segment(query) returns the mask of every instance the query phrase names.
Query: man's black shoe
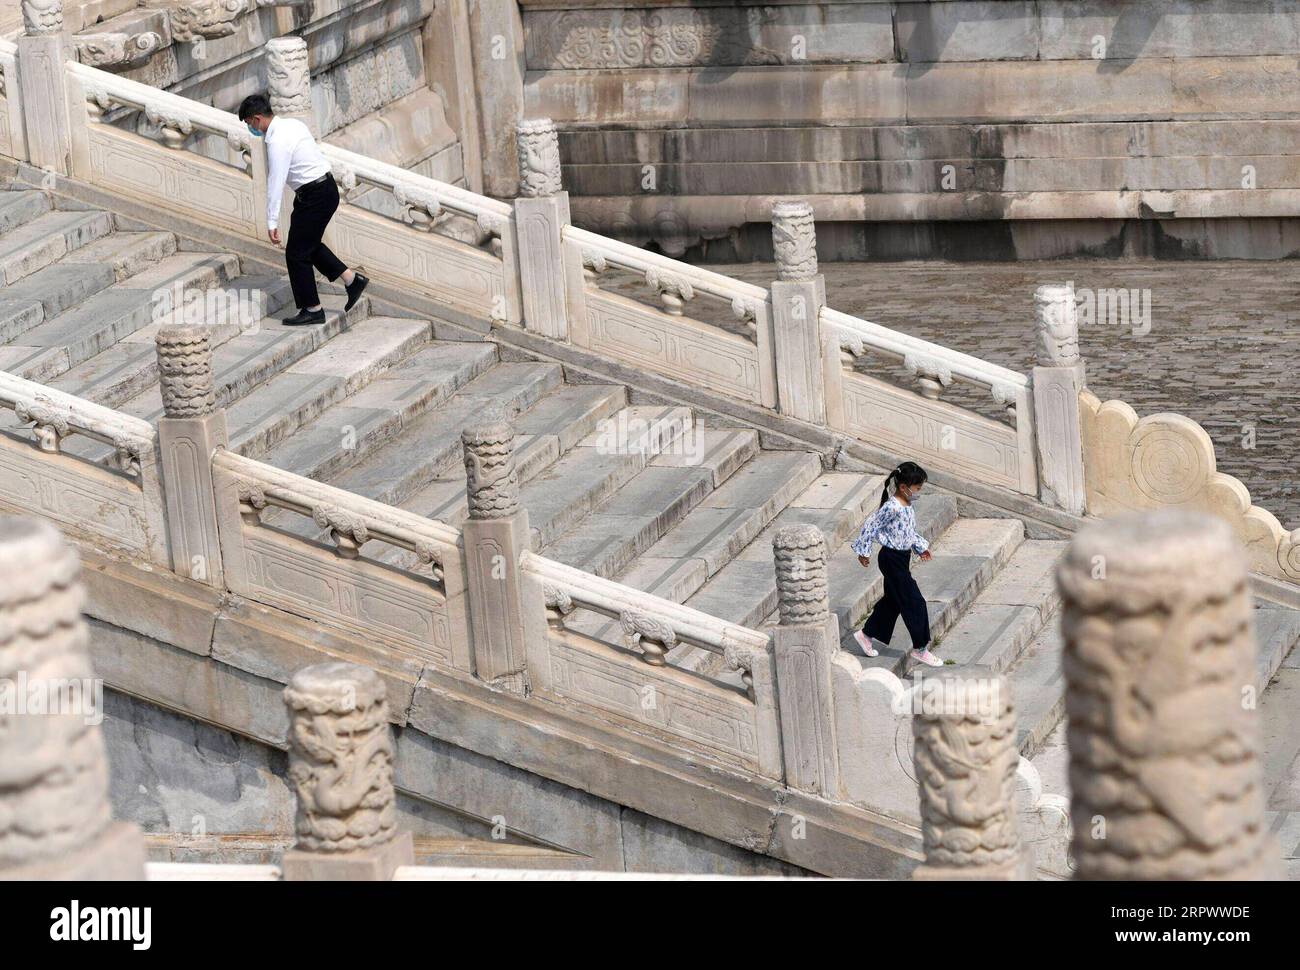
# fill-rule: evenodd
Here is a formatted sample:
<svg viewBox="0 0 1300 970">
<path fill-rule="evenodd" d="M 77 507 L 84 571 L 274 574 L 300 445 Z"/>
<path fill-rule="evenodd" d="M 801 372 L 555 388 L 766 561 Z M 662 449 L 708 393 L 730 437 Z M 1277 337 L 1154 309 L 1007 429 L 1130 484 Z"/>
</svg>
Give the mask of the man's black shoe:
<svg viewBox="0 0 1300 970">
<path fill-rule="evenodd" d="M 354 278 L 352 283 L 344 286 L 347 293 L 347 299 L 344 309 L 345 312 L 351 309 L 356 303 L 369 282 L 367 277 L 358 272 L 354 272 Z"/>
<path fill-rule="evenodd" d="M 303 309 L 298 312 L 295 316 L 287 318 L 282 323 L 287 326 L 295 326 L 315 324 L 324 324 L 326 317 L 323 309 L 314 311 Z"/>
</svg>

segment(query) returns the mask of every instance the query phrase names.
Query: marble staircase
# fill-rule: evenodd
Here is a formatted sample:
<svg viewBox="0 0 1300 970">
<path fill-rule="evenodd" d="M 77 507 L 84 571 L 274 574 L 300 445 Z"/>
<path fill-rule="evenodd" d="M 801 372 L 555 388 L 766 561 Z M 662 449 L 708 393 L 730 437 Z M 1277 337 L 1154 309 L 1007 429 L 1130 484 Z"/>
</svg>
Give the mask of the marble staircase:
<svg viewBox="0 0 1300 970">
<path fill-rule="evenodd" d="M 345 315 L 339 286 L 322 289 L 328 323 L 318 327 L 285 327 L 293 306 L 280 268 L 226 253 L 197 250 L 169 232 L 149 231 L 127 219 L 20 187 L 0 192 L 0 368 L 153 423 L 163 414 L 153 336 L 187 310 L 160 302 L 160 293 L 223 293 L 226 298 L 202 309 L 211 332 L 217 400 L 226 409 L 231 451 L 415 514 L 459 526 L 467 516 L 461 430 L 489 418 L 506 418 L 516 430 L 516 460 L 535 553 L 740 625 L 759 629 L 776 623 L 777 593 L 771 538 L 782 525 L 814 524 L 828 540 L 830 601 L 840 623 L 843 650 L 863 666 L 909 675 L 904 627 L 875 659 L 864 658 L 852 635 L 881 593 L 878 567 L 861 568 L 849 545 L 864 517 L 879 503 L 883 475 L 858 468 L 829 467 L 816 452 L 763 445 L 757 430 L 682 406 L 641 403 L 624 385 L 570 381 L 562 363 L 518 359 L 493 341 L 446 339 L 435 320 L 385 314 L 366 298 Z M 1017 698 L 1020 754 L 1033 759 L 1062 720 L 1064 704 L 1054 567 L 1067 543 L 1030 536 L 1022 520 L 961 515 L 957 497 L 932 487 L 917 504 L 919 525 L 932 542 L 934 558 L 913 568 L 928 603 L 937 652 L 949 661 L 1009 674 Z M 1300 636 L 1300 611 L 1260 600 L 1255 608 L 1260 647 L 1257 687 L 1263 692 Z M 739 686 L 739 674 L 724 671 L 718 654 L 682 644 L 668 653 L 669 664 L 702 677 Z M 271 508 L 261 518 L 267 526 L 326 544 L 327 532 L 308 517 Z M 622 642 L 617 621 L 580 611 L 567 629 L 609 642 Z M 369 558 L 400 570 L 426 571 L 409 551 L 389 545 Z M 102 461 L 111 447 L 76 437 L 63 447 L 67 453 Z M 0 426 L 15 430 L 18 421 L 5 410 Z"/>
</svg>

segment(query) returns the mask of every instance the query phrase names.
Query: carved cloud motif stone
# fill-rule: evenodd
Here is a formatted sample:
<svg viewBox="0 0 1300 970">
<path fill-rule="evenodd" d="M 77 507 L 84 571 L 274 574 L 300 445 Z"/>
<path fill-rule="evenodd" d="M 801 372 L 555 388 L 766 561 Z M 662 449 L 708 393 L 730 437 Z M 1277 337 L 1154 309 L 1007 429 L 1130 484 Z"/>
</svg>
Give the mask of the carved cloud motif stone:
<svg viewBox="0 0 1300 970">
<path fill-rule="evenodd" d="M 207 327 L 191 327 L 165 327 L 159 330 L 156 339 L 156 349 L 162 397 L 166 416 L 173 418 L 197 417 L 211 413 L 216 406 L 211 362 L 210 335 Z"/>
<path fill-rule="evenodd" d="M 519 484 L 513 454 L 514 431 L 506 422 L 496 422 L 466 429 L 462 434 L 467 481 L 469 512 L 471 518 L 480 519 L 506 518 L 518 511 Z"/>
<path fill-rule="evenodd" d="M 1066 285 L 1042 285 L 1035 292 L 1035 303 L 1037 350 L 1037 363 L 1041 366 L 1071 366 L 1080 362 L 1078 319 L 1078 309 L 1073 287 Z"/>
<path fill-rule="evenodd" d="M 297 829 L 299 849 L 323 852 L 349 852 L 381 845 L 397 835 L 393 771 L 393 742 L 388 722 L 385 684 L 372 669 L 344 663 L 327 663 L 297 671 L 283 694 L 291 716 L 289 776 L 298 798 Z"/>
<path fill-rule="evenodd" d="M 773 541 L 781 623 L 786 625 L 819 623 L 825 620 L 829 613 L 827 562 L 828 554 L 822 531 L 812 524 L 782 527 L 776 534 Z"/>
<path fill-rule="evenodd" d="M 273 111 L 277 114 L 294 115 L 309 114 L 312 109 L 310 85 L 310 69 L 308 49 L 304 38 L 293 36 L 275 37 L 266 43 L 268 92 Z"/>
</svg>

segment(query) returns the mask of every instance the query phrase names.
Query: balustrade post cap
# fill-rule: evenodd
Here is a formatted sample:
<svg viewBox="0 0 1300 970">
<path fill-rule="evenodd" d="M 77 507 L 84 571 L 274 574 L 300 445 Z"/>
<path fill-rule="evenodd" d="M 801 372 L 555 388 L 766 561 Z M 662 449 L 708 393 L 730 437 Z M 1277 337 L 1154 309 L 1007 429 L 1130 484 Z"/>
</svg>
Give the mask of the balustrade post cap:
<svg viewBox="0 0 1300 970">
<path fill-rule="evenodd" d="M 557 128 L 550 118 L 522 119 L 516 126 L 516 143 L 520 181 L 518 194 L 527 198 L 538 198 L 554 195 L 562 191 L 562 181 Z"/>
<path fill-rule="evenodd" d="M 514 441 L 515 432 L 511 424 L 503 419 L 488 419 L 481 422 L 465 427 L 462 431 L 461 437 L 464 444 L 469 447 L 496 445 Z"/>
<path fill-rule="evenodd" d="M 367 709 L 380 702 L 386 702 L 386 686 L 377 673 L 370 668 L 344 662 L 331 662 L 306 667 L 295 672 L 283 693 L 286 704 L 294 711 L 306 711 L 313 714 L 347 714 Z"/>
<path fill-rule="evenodd" d="M 187 418 L 203 416 L 216 410 L 216 398 L 212 372 L 210 330 L 206 326 L 176 325 L 160 328 L 155 339 L 160 391 L 163 401 L 165 415 L 170 418 Z"/>
<path fill-rule="evenodd" d="M 64 29 L 63 0 L 21 0 L 21 7 L 25 36 L 39 36 L 61 33 Z"/>
<path fill-rule="evenodd" d="M 815 216 L 811 205 L 804 200 L 786 200 L 774 204 L 772 211 L 772 230 L 773 248 L 778 271 L 778 278 L 783 281 L 809 281 L 816 278 L 818 271 L 816 245 Z"/>
<path fill-rule="evenodd" d="M 1246 554 L 1227 523 L 1216 515 L 1181 509 L 1162 509 L 1116 516 L 1089 525 L 1075 535 L 1057 568 L 1058 582 L 1067 601 L 1088 610 L 1107 604 L 1126 612 L 1139 613 L 1182 593 L 1202 599 L 1224 595 L 1247 580 Z"/>
<path fill-rule="evenodd" d="M 773 536 L 773 546 L 775 551 L 797 552 L 822 550 L 823 555 L 825 550 L 825 538 L 823 533 L 817 526 L 810 524 L 797 524 L 780 527 Z"/>
<path fill-rule="evenodd" d="M 284 35 L 269 39 L 266 43 L 266 47 L 279 53 L 307 50 L 307 44 L 304 38 L 294 35 Z"/>
<path fill-rule="evenodd" d="M 1012 693 L 1009 679 L 987 667 L 956 665 L 918 672 L 915 685 L 918 692 L 918 701 L 914 708 L 914 719 L 925 721 L 949 720 L 983 722 L 1003 716 L 1012 708 Z"/>
<path fill-rule="evenodd" d="M 8 609 L 39 599 L 55 588 L 67 587 L 75 581 L 80 572 L 80 562 L 76 550 L 50 521 L 32 516 L 0 516 L 0 609 Z M 0 638 L 11 632 L 3 628 L 8 625 L 0 621 Z"/>
<path fill-rule="evenodd" d="M 820 529 L 810 524 L 784 526 L 774 534 L 773 543 L 775 568 L 778 590 L 778 605 L 782 625 L 816 624 L 824 621 L 829 614 L 828 576 L 826 568 L 828 549 L 824 536 Z"/>
<path fill-rule="evenodd" d="M 1080 363 L 1078 313 L 1078 306 L 1073 284 L 1044 284 L 1036 288 L 1034 296 L 1035 302 L 1035 324 L 1037 340 L 1037 361 L 1040 366 L 1068 366 Z"/>
</svg>

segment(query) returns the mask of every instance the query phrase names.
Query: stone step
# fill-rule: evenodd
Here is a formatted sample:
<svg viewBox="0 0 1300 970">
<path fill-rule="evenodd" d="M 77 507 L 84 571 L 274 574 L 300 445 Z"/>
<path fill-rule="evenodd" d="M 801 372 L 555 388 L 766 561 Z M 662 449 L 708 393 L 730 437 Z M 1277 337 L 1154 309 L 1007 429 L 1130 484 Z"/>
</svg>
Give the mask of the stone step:
<svg viewBox="0 0 1300 970">
<path fill-rule="evenodd" d="M 18 226 L 0 237 L 0 281 L 9 285 L 55 263 L 68 254 L 96 240 L 109 235 L 113 230 L 112 215 L 103 211 L 73 211 L 51 210 Z"/>
<path fill-rule="evenodd" d="M 33 381 L 48 382 L 82 362 L 87 361 L 130 334 L 154 322 L 163 304 L 159 303 L 156 294 L 176 286 L 199 291 L 224 284 L 238 275 L 238 258 L 228 255 L 178 253 L 121 283 L 116 283 L 113 267 L 101 264 L 60 268 L 88 274 L 99 283 L 107 278 L 112 285 L 100 288 L 70 308 L 51 319 L 47 309 L 45 321 L 22 334 L 21 343 L 4 346 L 5 359 L 3 368 Z"/>
<path fill-rule="evenodd" d="M 985 666 L 996 672 L 1009 670 L 1060 602 L 1055 583 L 1055 567 L 1069 543 L 1053 540 L 1026 540 L 1019 544 L 997 574 L 935 648 L 939 655 L 958 664 Z M 1017 520 L 982 520 L 991 523 L 1014 523 L 1023 538 L 1023 525 Z"/>
<path fill-rule="evenodd" d="M 776 608 L 776 587 L 771 541 L 779 525 L 812 522 L 828 530 L 828 545 L 843 537 L 861 522 L 861 513 L 872 489 L 866 482 L 858 492 L 852 492 L 854 509 L 804 507 L 786 508 L 806 493 L 822 473 L 819 456 L 802 452 L 767 451 L 759 455 L 700 506 L 704 509 L 738 510 L 753 509 L 759 514 L 757 520 L 752 519 L 743 527 L 754 531 L 754 538 L 686 601 L 688 606 L 740 625 L 759 626 Z"/>
<path fill-rule="evenodd" d="M 807 462 L 803 453 L 764 452 L 755 460 L 766 466 L 768 476 L 781 463 L 792 473 L 785 486 L 772 490 L 777 501 L 754 508 L 733 507 L 697 508 L 618 577 L 619 582 L 675 602 L 685 602 L 733 560 L 760 561 L 763 546 L 771 558 L 771 538 L 777 529 L 786 524 L 814 524 L 823 529 L 832 548 L 860 525 L 865 507 L 873 502 L 882 477 L 836 472 L 819 474 L 780 509 L 781 493 L 789 494 L 820 468 L 820 461 Z M 618 636 L 617 625 L 601 617 L 583 616 L 568 625 L 573 629 L 601 639 Z M 715 655 L 683 645 L 670 653 L 670 662 L 688 670 L 712 664 Z M 721 485 L 722 501 L 737 501 L 752 490 L 749 483 L 739 483 L 734 492 Z M 745 429 L 726 428 L 716 433 L 740 434 L 748 446 Z M 787 461 L 776 464 L 770 457 L 783 454 Z M 736 572 L 747 572 L 754 567 L 738 567 Z"/>
<path fill-rule="evenodd" d="M 243 308 L 255 307 L 268 314 L 278 311 L 291 297 L 288 280 L 269 280 L 258 277 L 241 276 L 220 292 L 232 298 L 217 302 L 212 312 L 197 316 L 176 312 L 129 335 L 96 356 L 76 366 L 50 382 L 52 386 L 116 409 L 147 391 L 157 383 L 156 334 L 162 326 L 172 323 L 200 323 L 208 329 L 214 354 L 213 363 L 219 402 L 224 403 L 243 395 L 260 380 L 319 345 L 322 328 L 284 327 L 280 320 L 270 317 L 247 320 Z M 161 412 L 161 402 L 155 393 L 151 421 Z M 249 293 L 249 299 L 241 302 L 241 294 Z M 337 319 L 331 326 L 337 332 Z"/>
<path fill-rule="evenodd" d="M 672 432 L 625 442 L 623 450 L 607 448 L 597 444 L 601 433 L 594 432 L 581 439 L 577 445 L 555 461 L 536 469 L 531 478 L 521 483 L 520 505 L 528 511 L 532 549 L 541 550 L 574 526 L 639 473 L 662 450 L 671 446 L 676 437 Z M 408 511 L 459 526 L 468 514 L 463 473 L 431 482 L 401 505 Z M 634 406 L 622 409 L 607 420 L 617 425 L 630 426 L 655 422 L 666 428 L 677 428 L 689 433 L 694 419 L 691 410 L 683 407 Z M 405 551 L 390 548 L 376 558 L 413 569 L 413 560 Z M 533 464 L 525 444 L 521 460 L 525 465 Z M 453 440 L 456 454 L 460 454 L 459 429 Z M 536 434 L 530 447 L 544 447 Z"/>
<path fill-rule="evenodd" d="M 0 192 L 0 236 L 51 211 L 52 206 L 48 197 L 43 192 L 32 189 L 13 189 Z"/>
<path fill-rule="evenodd" d="M 671 448 L 679 436 L 692 433 L 695 418 L 690 408 L 653 405 L 635 405 L 622 409 L 609 420 L 612 427 L 634 428 L 630 437 L 599 431 L 590 434 L 521 490 L 521 504 L 528 510 L 534 550 L 548 547 L 631 481 L 660 453 Z"/>
<path fill-rule="evenodd" d="M 623 404 L 625 388 L 594 385 L 554 385 L 560 376 L 558 369 L 548 364 L 506 364 L 508 381 L 496 376 L 476 376 L 434 410 L 411 421 L 397 437 L 329 481 L 337 487 L 459 526 L 467 515 L 461 431 L 480 420 L 486 408 L 508 411 L 520 405 L 527 407 L 510 421 L 516 428 L 527 427 L 532 433 L 516 438 L 516 464 L 521 483 L 526 483 L 559 458 L 558 442 L 581 439 L 596 423 Z M 454 360 L 489 366 L 496 362 L 495 344 L 438 342 L 430 351 L 441 349 L 448 367 Z M 281 526 L 306 538 L 323 539 L 324 531 L 299 515 Z M 374 554 L 380 561 L 413 565 L 401 550 L 374 548 Z"/>
<path fill-rule="evenodd" d="M 692 442 L 689 447 L 674 448 L 655 457 L 645 469 L 587 516 L 580 524 L 543 549 L 546 556 L 603 577 L 614 577 L 680 523 L 720 484 L 759 450 L 756 431 L 723 430 L 697 430 L 676 440 Z"/>
<path fill-rule="evenodd" d="M 1027 759 L 1035 756 L 1064 716 L 1065 681 L 1061 666 L 1063 643 L 1060 630 L 1060 614 L 1058 609 L 1051 612 L 1022 653 L 1009 668 L 993 668 L 1007 670 L 1017 714 L 1017 735 L 1020 752 Z M 1255 687 L 1260 697 L 1267 697 L 1268 684 L 1300 637 L 1300 611 L 1257 602 L 1254 612 L 1255 635 L 1258 646 Z"/>
<path fill-rule="evenodd" d="M 67 264 L 106 264 L 113 268 L 116 280 L 120 282 L 176 253 L 178 244 L 172 232 L 116 232 L 88 244 L 64 256 L 60 262 Z"/>
<path fill-rule="evenodd" d="M 428 458 L 403 433 L 418 417 L 445 404 L 458 390 L 492 367 L 497 358 L 495 345 L 481 342 L 438 342 L 420 350 L 308 424 L 266 456 L 267 462 L 295 473 L 331 483 L 358 494 L 366 494 L 358 484 L 380 492 L 378 500 L 393 504 L 392 499 L 403 494 L 403 485 Z M 379 459 L 373 463 L 366 460 L 372 454 Z M 366 473 L 355 474 L 365 465 Z"/>
<path fill-rule="evenodd" d="M 111 267 L 95 265 L 82 266 L 57 264 L 39 271 L 11 286 L 0 288 L 0 345 L 0 369 L 16 372 L 19 363 L 30 358 L 30 348 L 8 346 L 30 330 L 55 318 L 95 294 L 113 285 L 116 280 Z"/>
<path fill-rule="evenodd" d="M 265 317 L 257 321 L 253 328 L 241 329 L 241 324 L 220 325 L 214 329 L 213 337 L 217 340 L 213 355 L 214 384 L 219 405 L 228 408 L 285 368 L 306 356 L 353 324 L 365 319 L 369 305 L 364 297 L 347 317 L 341 314 L 344 295 L 321 292 L 322 305 L 329 311 L 325 323 L 319 326 L 291 327 L 283 325 L 282 318 L 295 312 L 295 308 L 287 304 L 288 294 L 281 294 L 275 316 Z M 155 423 L 164 413 L 160 390 L 155 384 L 120 407 L 125 412 Z M 126 340 L 154 346 L 159 325 L 151 325 Z"/>
<path fill-rule="evenodd" d="M 231 450 L 256 459 L 321 415 L 327 409 L 359 391 L 394 364 L 431 339 L 432 329 L 430 321 L 399 318 L 374 317 L 345 325 L 343 331 L 255 388 L 252 392 L 235 402 L 227 411 Z M 335 429 L 337 441 L 341 442 L 347 430 L 341 426 Z"/>
<path fill-rule="evenodd" d="M 1257 600 L 1255 612 L 1257 650 L 1256 667 L 1256 686 L 1261 693 L 1284 663 L 1290 665 L 1289 657 L 1294 658 L 1293 650 L 1300 639 L 1300 611 Z"/>
<path fill-rule="evenodd" d="M 436 410 L 404 429 L 398 438 L 330 483 L 388 504 L 402 505 L 422 493 L 416 503 L 425 515 L 445 521 L 458 520 L 466 507 L 461 431 L 476 421 L 485 399 L 490 397 L 498 406 L 513 407 L 515 399 L 497 394 L 498 382 L 472 381 Z M 521 482 L 529 481 L 593 430 L 597 422 L 616 412 L 625 403 L 625 388 L 600 385 L 562 385 L 549 389 L 510 421 L 516 429 L 516 466 Z M 550 368 L 534 371 L 532 380 L 521 380 L 516 373 L 515 394 L 526 400 L 534 396 L 537 385 L 547 386 L 558 377 Z M 473 358 L 487 350 L 486 364 L 496 363 L 494 344 L 452 344 L 460 354 Z"/>
<path fill-rule="evenodd" d="M 1061 665 L 1063 643 L 1060 631 L 1059 612 L 1055 612 L 1031 640 L 1007 675 L 1017 718 L 1017 744 L 1023 758 L 1034 758 L 1065 714 L 1065 680 Z"/>
</svg>

